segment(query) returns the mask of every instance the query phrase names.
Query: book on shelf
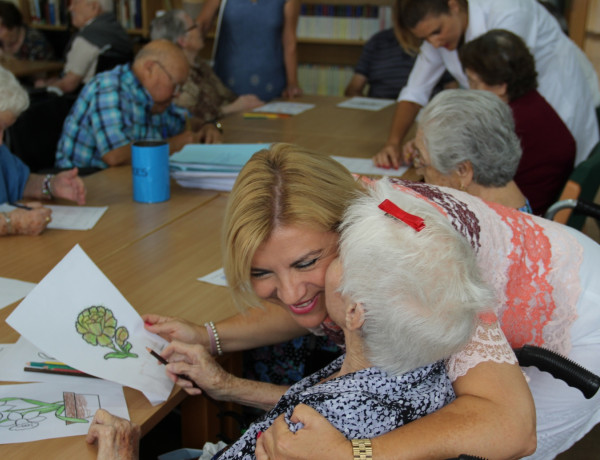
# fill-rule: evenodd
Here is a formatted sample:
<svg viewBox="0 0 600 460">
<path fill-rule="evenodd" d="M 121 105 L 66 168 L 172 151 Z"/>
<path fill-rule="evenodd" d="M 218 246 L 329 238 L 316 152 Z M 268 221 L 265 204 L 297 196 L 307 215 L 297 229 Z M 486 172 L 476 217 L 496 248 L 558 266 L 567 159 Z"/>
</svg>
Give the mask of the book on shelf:
<svg viewBox="0 0 600 460">
<path fill-rule="evenodd" d="M 32 24 L 40 24 L 56 26 L 67 25 L 68 21 L 67 12 L 68 14 L 68 5 L 66 0 L 29 0 L 29 8 Z"/>
<path fill-rule="evenodd" d="M 298 24 L 297 34 L 299 38 L 341 39 L 356 40 L 366 40 L 378 31 L 392 27 L 392 7 L 368 5 L 336 5 L 302 4 Z"/>
<path fill-rule="evenodd" d="M 120 24 L 126 29 L 142 28 L 142 21 L 141 0 L 117 0 L 115 7 L 115 13 Z"/>
<path fill-rule="evenodd" d="M 304 64 L 298 65 L 298 77 L 300 86 L 305 94 L 314 94 L 323 95 L 342 96 L 347 85 L 351 79 L 354 72 L 353 68 L 349 66 L 335 66 Z"/>
</svg>

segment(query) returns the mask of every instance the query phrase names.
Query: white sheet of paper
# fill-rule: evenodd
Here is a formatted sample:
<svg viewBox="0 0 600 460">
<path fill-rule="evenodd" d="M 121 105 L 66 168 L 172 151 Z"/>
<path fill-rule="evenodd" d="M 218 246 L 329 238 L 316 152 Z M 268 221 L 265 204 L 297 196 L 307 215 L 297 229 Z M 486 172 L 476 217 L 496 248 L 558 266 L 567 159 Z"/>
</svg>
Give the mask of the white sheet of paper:
<svg viewBox="0 0 600 460">
<path fill-rule="evenodd" d="M 94 227 L 108 207 L 72 206 L 48 205 L 46 206 L 52 210 L 52 221 L 48 224 L 48 228 L 55 229 L 78 230 L 88 230 Z"/>
<path fill-rule="evenodd" d="M 217 270 L 202 277 L 198 278 L 198 280 L 208 283 L 221 286 L 227 286 L 227 283 L 223 268 Z"/>
<path fill-rule="evenodd" d="M 2 381 L 20 382 L 47 382 L 52 383 L 67 382 L 71 382 L 75 379 L 85 382 L 97 382 L 98 379 L 91 377 L 68 376 L 45 373 L 24 371 L 24 367 L 30 362 L 59 361 L 55 357 L 44 352 L 38 348 L 22 336 L 15 344 L 10 344 L 9 353 L 5 353 L 0 350 L 0 369 L 2 369 L 1 378 Z"/>
<path fill-rule="evenodd" d="M 367 97 L 354 97 L 338 104 L 338 107 L 344 108 L 348 108 L 364 110 L 373 111 L 378 111 L 382 109 L 395 103 L 396 101 L 392 99 L 371 98 Z"/>
<path fill-rule="evenodd" d="M 315 106 L 314 104 L 291 102 L 271 102 L 264 105 L 253 110 L 253 112 L 270 113 L 275 113 L 292 115 L 296 115 L 302 113 L 307 110 L 314 108 Z"/>
<path fill-rule="evenodd" d="M 389 176 L 401 176 L 409 168 L 403 166 L 398 169 L 387 169 L 374 166 L 371 159 L 355 158 L 336 156 L 332 156 L 332 158 L 339 162 L 351 172 L 357 174 L 359 174 Z"/>
<path fill-rule="evenodd" d="M 1 309 L 9 305 L 26 296 L 33 288 L 37 284 L 18 280 L 0 277 L 0 309 Z"/>
<path fill-rule="evenodd" d="M 0 385 L 0 444 L 28 442 L 45 439 L 82 435 L 86 434 L 97 408 L 102 408 L 119 417 L 129 419 L 129 415 L 122 386 L 109 382 L 84 382 L 74 381 L 70 383 L 51 384 L 47 383 L 37 383 L 14 385 Z M 64 420 L 67 414 L 77 421 Z M 38 401 L 36 403 L 25 401 L 21 398 Z"/>
<path fill-rule="evenodd" d="M 7 319 L 7 323 L 37 347 L 60 361 L 86 373 L 141 390 L 153 405 L 166 401 L 174 385 L 165 374 L 164 366 L 158 365 L 157 360 L 146 351 L 146 346 L 160 353 L 167 342 L 160 337 L 145 330 L 143 326 L 143 320 L 117 289 L 84 252 L 77 244 L 44 278 L 19 305 Z M 99 326 L 100 321 L 93 322 L 88 329 L 87 338 L 100 337 L 110 344 L 103 346 L 90 344 L 77 329 L 78 318 L 91 308 L 100 306 L 109 309 L 116 323 L 103 334 L 104 328 Z M 116 337 L 122 337 L 122 326 L 128 331 L 128 336 L 120 347 Z M 104 323 L 109 319 L 109 315 L 103 315 Z M 113 357 L 113 352 L 122 357 Z M 127 352 L 128 344 L 132 346 Z"/>
<path fill-rule="evenodd" d="M 94 227 L 103 214 L 108 208 L 107 206 L 103 207 L 77 206 L 49 205 L 43 205 L 52 210 L 52 221 L 48 224 L 47 228 L 54 229 L 77 230 L 88 230 Z M 9 212 L 17 208 L 7 203 L 4 203 L 0 205 L 0 212 Z"/>
</svg>

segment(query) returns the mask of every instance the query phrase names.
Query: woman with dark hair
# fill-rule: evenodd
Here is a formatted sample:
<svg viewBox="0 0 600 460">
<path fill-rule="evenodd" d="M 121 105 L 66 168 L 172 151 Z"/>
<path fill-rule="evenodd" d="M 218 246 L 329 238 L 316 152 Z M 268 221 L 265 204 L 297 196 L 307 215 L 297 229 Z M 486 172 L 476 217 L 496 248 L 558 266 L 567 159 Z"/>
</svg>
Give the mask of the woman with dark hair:
<svg viewBox="0 0 600 460">
<path fill-rule="evenodd" d="M 390 133 L 386 144 L 374 158 L 375 165 L 398 167 L 411 153 L 410 143 L 402 153 L 401 143 L 419 111 L 428 101 L 431 91 L 444 71 L 448 70 L 463 87 L 468 87 L 468 81 L 460 63 L 457 50 L 477 37 L 492 29 L 507 29 L 521 37 L 529 48 L 534 58 L 538 74 L 539 92 L 556 111 L 574 136 L 577 144 L 576 164 L 585 160 L 600 138 L 594 108 L 600 104 L 600 92 L 598 88 L 598 79 L 589 61 L 578 47 L 564 34 L 555 18 L 535 0 L 432 0 L 397 0 L 395 21 L 405 46 L 416 50 L 420 44 L 419 53 L 407 85 L 400 93 Z"/>
<path fill-rule="evenodd" d="M 530 202 L 535 214 L 543 215 L 549 206 L 557 199 L 573 168 L 576 149 L 575 140 L 566 126 L 554 110 L 537 90 L 537 75 L 534 59 L 522 39 L 508 30 L 492 30 L 465 44 L 459 51 L 459 56 L 471 88 L 489 91 L 495 94 L 511 108 L 515 124 L 515 130 L 520 140 L 523 154 L 514 177 L 515 182 Z"/>
<path fill-rule="evenodd" d="M 18 9 L 11 1 L 0 1 L 0 47 L 2 52 L 19 59 L 28 60 L 51 60 L 55 58 L 54 50 L 41 31 L 29 27 L 24 23 L 22 15 Z"/>
</svg>

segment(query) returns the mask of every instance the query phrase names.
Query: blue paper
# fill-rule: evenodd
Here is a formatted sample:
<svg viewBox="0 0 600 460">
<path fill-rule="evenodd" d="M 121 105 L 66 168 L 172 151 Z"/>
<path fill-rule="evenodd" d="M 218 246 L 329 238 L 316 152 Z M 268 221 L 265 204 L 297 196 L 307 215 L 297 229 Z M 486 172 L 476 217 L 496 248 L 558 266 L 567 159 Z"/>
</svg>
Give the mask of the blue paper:
<svg viewBox="0 0 600 460">
<path fill-rule="evenodd" d="M 171 156 L 170 162 L 172 167 L 180 163 L 186 164 L 190 167 L 192 163 L 215 166 L 215 168 L 222 167 L 226 170 L 230 171 L 233 166 L 241 169 L 254 153 L 260 150 L 269 148 L 271 144 L 260 144 L 193 144 L 187 145 L 180 151 Z"/>
</svg>

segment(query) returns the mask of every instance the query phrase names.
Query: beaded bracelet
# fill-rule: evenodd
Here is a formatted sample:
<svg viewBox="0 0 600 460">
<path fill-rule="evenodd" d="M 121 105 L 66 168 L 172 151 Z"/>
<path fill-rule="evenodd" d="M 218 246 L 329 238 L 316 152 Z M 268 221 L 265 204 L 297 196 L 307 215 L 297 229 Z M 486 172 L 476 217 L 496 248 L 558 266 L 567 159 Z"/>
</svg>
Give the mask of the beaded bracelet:
<svg viewBox="0 0 600 460">
<path fill-rule="evenodd" d="M 207 330 L 208 335 L 210 344 L 210 351 L 211 355 L 215 355 L 222 356 L 223 354 L 222 347 L 221 349 L 220 339 L 215 326 L 212 321 L 204 324 Z"/>
<path fill-rule="evenodd" d="M 43 182 L 42 191 L 42 197 L 46 199 L 52 199 L 53 195 L 51 189 L 51 179 L 55 176 L 52 174 L 47 174 L 44 178 Z"/>
</svg>

